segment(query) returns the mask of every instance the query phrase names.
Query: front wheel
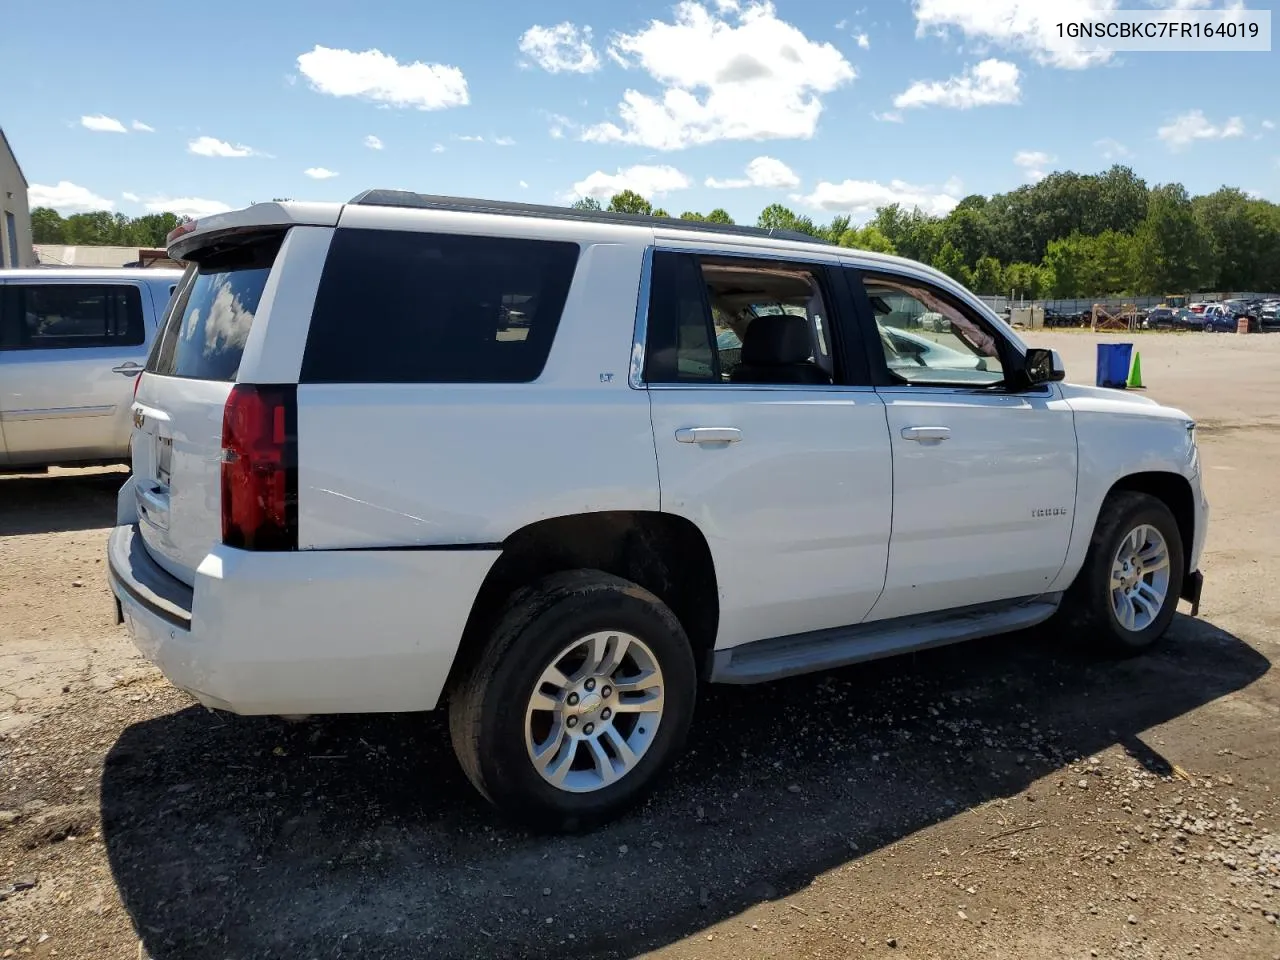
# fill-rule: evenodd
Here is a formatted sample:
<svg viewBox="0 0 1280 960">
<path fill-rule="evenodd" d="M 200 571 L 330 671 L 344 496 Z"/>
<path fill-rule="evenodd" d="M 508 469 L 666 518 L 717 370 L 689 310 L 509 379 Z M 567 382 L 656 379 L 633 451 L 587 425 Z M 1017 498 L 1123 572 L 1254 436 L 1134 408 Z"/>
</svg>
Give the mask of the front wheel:
<svg viewBox="0 0 1280 960">
<path fill-rule="evenodd" d="M 1063 622 L 1097 646 L 1112 653 L 1133 654 L 1149 647 L 1165 633 L 1175 613 L 1184 577 L 1184 555 L 1180 531 L 1170 510 L 1160 499 L 1136 491 L 1115 491 L 1103 503 L 1083 567 L 1063 600 Z"/>
<path fill-rule="evenodd" d="M 582 570 L 553 575 L 512 595 L 485 650 L 450 700 L 450 735 L 460 763 L 474 786 L 503 812 L 540 830 L 567 831 L 586 829 L 615 816 L 641 799 L 681 750 L 690 725 L 696 692 L 696 672 L 690 645 L 679 621 L 661 600 L 638 585 L 598 571 Z"/>
</svg>

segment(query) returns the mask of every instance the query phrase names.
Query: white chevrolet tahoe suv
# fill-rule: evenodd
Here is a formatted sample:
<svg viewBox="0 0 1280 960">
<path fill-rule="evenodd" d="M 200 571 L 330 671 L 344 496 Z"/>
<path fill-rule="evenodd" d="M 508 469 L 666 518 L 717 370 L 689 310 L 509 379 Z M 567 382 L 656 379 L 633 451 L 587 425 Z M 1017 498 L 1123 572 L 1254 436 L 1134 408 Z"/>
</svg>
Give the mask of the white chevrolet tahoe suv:
<svg viewBox="0 0 1280 960">
<path fill-rule="evenodd" d="M 1167 630 L 1180 597 L 1198 604 L 1207 515 L 1192 421 L 1183 413 L 1129 393 L 1064 384 L 1057 354 L 1027 347 L 975 297 L 942 274 L 917 263 L 748 228 L 371 190 L 346 204 L 269 203 L 201 220 L 174 231 L 169 254 L 190 263 L 139 383 L 133 408 L 133 475 L 121 492 L 108 569 L 121 614 L 140 649 L 201 703 L 247 715 L 448 709 L 453 745 L 470 780 L 496 806 L 543 829 L 581 829 L 635 802 L 682 749 L 700 681 L 748 684 L 1058 621 L 1080 639 L 1125 653 L 1147 647 Z"/>
</svg>

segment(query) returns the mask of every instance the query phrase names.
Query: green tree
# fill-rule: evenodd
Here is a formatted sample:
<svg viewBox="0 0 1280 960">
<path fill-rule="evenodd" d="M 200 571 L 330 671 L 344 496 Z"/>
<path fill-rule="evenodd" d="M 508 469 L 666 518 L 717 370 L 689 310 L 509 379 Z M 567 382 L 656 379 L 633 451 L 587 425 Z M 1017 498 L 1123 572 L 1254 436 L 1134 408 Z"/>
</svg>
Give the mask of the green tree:
<svg viewBox="0 0 1280 960">
<path fill-rule="evenodd" d="M 820 229 L 820 235 L 825 239 L 832 243 L 838 243 L 842 236 L 849 230 L 851 222 L 851 217 L 847 215 L 838 215 L 833 218 L 830 224 Z"/>
<path fill-rule="evenodd" d="M 600 211 L 602 208 L 600 201 L 593 197 L 582 197 L 574 201 L 570 206 L 574 209 L 589 211 Z"/>
<path fill-rule="evenodd" d="M 1006 267 L 1004 286 L 1015 296 L 1030 299 L 1040 299 L 1049 288 L 1045 270 L 1038 265 L 1024 262 L 1015 262 Z"/>
<path fill-rule="evenodd" d="M 612 212 L 618 212 L 651 215 L 654 210 L 650 202 L 634 191 L 628 189 L 612 196 L 607 209 Z"/>
<path fill-rule="evenodd" d="M 1006 292 L 1004 271 L 999 261 L 990 256 L 985 256 L 978 259 L 972 274 L 971 285 L 978 294 L 997 295 Z"/>
<path fill-rule="evenodd" d="M 1201 228 L 1186 190 L 1181 184 L 1169 184 L 1154 188 L 1150 195 L 1147 214 L 1135 234 L 1136 283 L 1145 290 L 1161 294 L 1200 290 L 1202 281 L 1212 281 L 1214 272 L 1212 249 Z"/>
<path fill-rule="evenodd" d="M 65 222 L 57 211 L 47 207 L 37 207 L 31 211 L 32 233 L 34 243 L 43 244 L 61 244 L 66 243 L 65 234 Z"/>
<path fill-rule="evenodd" d="M 734 222 L 733 218 L 722 208 L 715 208 L 705 217 L 708 222 L 732 225 Z"/>
<path fill-rule="evenodd" d="M 685 211 L 680 214 L 679 219 L 683 220 L 704 222 L 708 219 L 700 213 L 693 211 Z"/>
<path fill-rule="evenodd" d="M 655 217 L 669 218 L 672 215 L 664 208 L 659 207 L 653 209 L 652 214 Z"/>
<path fill-rule="evenodd" d="M 860 229 L 846 229 L 837 240 L 839 246 L 869 251 L 892 254 L 896 252 L 893 244 L 875 224 L 869 224 Z"/>
<path fill-rule="evenodd" d="M 937 253 L 932 260 L 933 266 L 966 286 L 970 285 L 971 273 L 964 261 L 962 253 L 948 240 L 943 242 Z"/>
<path fill-rule="evenodd" d="M 183 221 L 175 213 L 164 213 L 150 214 L 134 219 L 129 226 L 130 243 L 140 246 L 163 247 L 167 244 L 167 235 Z"/>
<path fill-rule="evenodd" d="M 766 207 L 761 213 L 757 221 L 757 226 L 763 229 L 769 229 L 804 233 L 814 237 L 822 237 L 822 232 L 808 216 L 798 215 L 793 211 L 779 203 L 773 203 Z"/>
</svg>

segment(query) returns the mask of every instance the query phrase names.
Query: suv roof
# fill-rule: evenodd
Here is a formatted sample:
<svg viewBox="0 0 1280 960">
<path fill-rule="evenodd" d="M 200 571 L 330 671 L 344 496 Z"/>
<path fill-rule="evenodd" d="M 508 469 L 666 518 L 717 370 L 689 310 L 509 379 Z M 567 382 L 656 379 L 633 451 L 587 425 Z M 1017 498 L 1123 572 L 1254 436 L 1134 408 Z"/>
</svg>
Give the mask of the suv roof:
<svg viewBox="0 0 1280 960">
<path fill-rule="evenodd" d="M 507 215 L 669 228 L 734 235 L 774 238 L 811 243 L 830 244 L 826 240 L 798 231 L 689 220 L 632 213 L 582 209 L 506 201 L 498 201 L 423 194 L 400 190 L 370 189 L 359 194 L 348 203 L 365 206 L 387 206 Z"/>
</svg>

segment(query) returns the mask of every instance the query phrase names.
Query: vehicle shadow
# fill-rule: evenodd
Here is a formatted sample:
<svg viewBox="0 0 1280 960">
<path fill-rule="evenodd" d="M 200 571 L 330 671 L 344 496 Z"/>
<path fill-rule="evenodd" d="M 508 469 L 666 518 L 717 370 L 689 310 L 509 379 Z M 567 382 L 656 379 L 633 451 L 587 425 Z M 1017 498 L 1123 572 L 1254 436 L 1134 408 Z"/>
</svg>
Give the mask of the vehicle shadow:
<svg viewBox="0 0 1280 960">
<path fill-rule="evenodd" d="M 331 718 L 292 724 L 273 718 L 238 718 L 191 707 L 126 729 L 107 757 L 102 786 L 103 832 L 114 879 L 146 949 L 157 960 L 197 957 L 539 957 L 571 952 L 578 958 L 631 956 L 693 934 L 754 904 L 802 889 L 817 875 L 973 806 L 1013 793 L 1081 758 L 1118 743 L 1157 774 L 1164 759 L 1142 744 L 1142 732 L 1248 685 L 1268 670 L 1268 661 L 1244 642 L 1203 622 L 1180 616 L 1158 652 L 1122 662 L 1096 660 L 1035 631 L 770 685 L 707 690 L 684 758 L 646 807 L 593 835 L 537 837 L 505 825 L 470 789 L 451 754 L 442 716 Z"/>
<path fill-rule="evenodd" d="M 59 472 L 46 475 L 22 475 L 0 476 L 0 537 L 93 529 L 113 526 L 116 514 L 116 495 L 130 474 L 122 467 Z"/>
</svg>

